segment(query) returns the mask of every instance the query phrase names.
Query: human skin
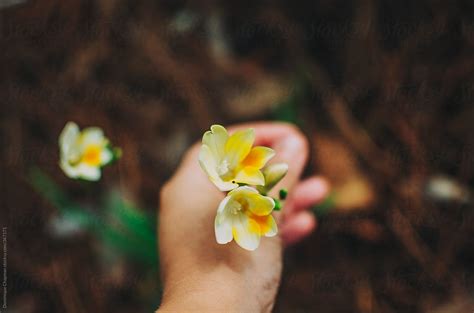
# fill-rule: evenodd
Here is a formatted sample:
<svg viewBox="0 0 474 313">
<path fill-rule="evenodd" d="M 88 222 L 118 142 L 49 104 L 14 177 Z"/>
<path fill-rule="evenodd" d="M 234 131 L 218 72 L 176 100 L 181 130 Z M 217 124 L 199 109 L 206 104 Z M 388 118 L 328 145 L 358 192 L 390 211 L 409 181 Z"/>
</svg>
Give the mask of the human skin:
<svg viewBox="0 0 474 313">
<path fill-rule="evenodd" d="M 159 220 L 159 248 L 164 287 L 163 300 L 158 312 L 270 312 L 273 308 L 281 277 L 282 263 L 282 252 L 285 246 L 300 241 L 314 230 L 317 224 L 314 215 L 306 210 L 326 197 L 329 188 L 326 180 L 320 177 L 311 177 L 304 180 L 300 178 L 308 158 L 308 144 L 306 138 L 296 127 L 283 123 L 250 123 L 227 128 L 231 133 L 238 129 L 254 128 L 256 135 L 255 145 L 271 146 L 277 153 L 271 163 L 284 162 L 290 165 L 286 176 L 273 190 L 273 197 L 282 188 L 289 189 L 289 195 L 281 212 L 273 213 L 278 224 L 279 234 L 271 238 L 262 237 L 260 246 L 254 251 L 244 250 L 234 242 L 224 245 L 217 244 L 214 233 L 214 219 L 218 205 L 225 196 L 209 180 L 198 164 L 199 144 L 194 145 L 186 154 L 175 174 L 161 190 Z"/>
</svg>

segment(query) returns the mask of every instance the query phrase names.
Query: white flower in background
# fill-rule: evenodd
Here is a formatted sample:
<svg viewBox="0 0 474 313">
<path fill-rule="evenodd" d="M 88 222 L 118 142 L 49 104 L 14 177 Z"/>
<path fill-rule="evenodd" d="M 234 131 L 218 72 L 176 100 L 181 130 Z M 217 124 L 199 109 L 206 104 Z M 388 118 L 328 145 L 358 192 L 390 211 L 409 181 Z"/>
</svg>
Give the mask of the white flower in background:
<svg viewBox="0 0 474 313">
<path fill-rule="evenodd" d="M 271 214 L 275 206 L 275 202 L 272 198 L 260 195 L 256 189 L 247 186 L 243 186 L 235 189 L 228 193 L 227 197 L 220 203 L 215 220 L 215 231 L 216 239 L 219 244 L 226 244 L 234 239 L 238 245 L 247 250 L 253 251 L 259 246 L 261 236 L 270 237 L 275 236 L 278 232 L 276 223 Z"/>
<path fill-rule="evenodd" d="M 258 146 L 252 148 L 255 138 L 255 133 L 253 129 L 240 130 L 229 136 L 226 129 L 220 125 L 213 125 L 210 130 L 203 135 L 201 149 L 199 157 L 199 162 L 202 168 L 207 174 L 212 182 L 222 191 L 228 191 L 237 188 L 239 183 L 251 185 L 265 185 L 265 178 L 261 171 L 265 165 L 275 154 L 274 150 L 268 147 Z"/>
<path fill-rule="evenodd" d="M 101 175 L 101 168 L 111 162 L 114 157 L 114 153 L 109 145 L 109 141 L 104 135 L 102 129 L 95 127 L 86 128 L 81 131 L 76 123 L 72 122 L 68 122 L 61 133 L 59 138 L 60 156 L 60 160 L 59 165 L 66 175 L 71 178 L 80 178 L 85 180 L 96 181 L 100 179 Z"/>
</svg>

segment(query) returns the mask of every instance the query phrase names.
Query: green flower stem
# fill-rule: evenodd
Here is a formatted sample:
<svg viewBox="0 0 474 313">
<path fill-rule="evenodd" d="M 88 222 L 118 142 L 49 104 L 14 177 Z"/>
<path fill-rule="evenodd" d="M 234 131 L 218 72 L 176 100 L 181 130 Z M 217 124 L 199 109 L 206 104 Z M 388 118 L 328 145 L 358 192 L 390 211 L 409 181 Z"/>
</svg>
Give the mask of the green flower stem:
<svg viewBox="0 0 474 313">
<path fill-rule="evenodd" d="M 33 168 L 30 172 L 29 176 L 32 187 L 52 204 L 64 217 L 72 219 L 95 236 L 100 241 L 106 246 L 116 251 L 129 258 L 151 266 L 155 270 L 159 269 L 158 261 L 155 219 L 129 203 L 123 200 L 120 194 L 116 192 L 110 193 L 103 204 L 105 211 L 100 215 L 96 214 L 73 202 L 55 182 L 46 174 L 38 168 Z"/>
</svg>

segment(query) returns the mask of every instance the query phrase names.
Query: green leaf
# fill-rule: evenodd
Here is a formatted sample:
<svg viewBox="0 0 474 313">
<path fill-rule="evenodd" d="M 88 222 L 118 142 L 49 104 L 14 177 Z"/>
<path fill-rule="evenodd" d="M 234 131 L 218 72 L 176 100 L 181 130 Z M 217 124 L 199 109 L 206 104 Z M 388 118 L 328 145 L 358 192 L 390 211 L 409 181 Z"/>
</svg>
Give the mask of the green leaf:
<svg viewBox="0 0 474 313">
<path fill-rule="evenodd" d="M 127 253 L 133 251 L 140 256 L 135 255 L 132 257 L 137 257 L 142 260 L 156 263 L 157 259 L 157 255 L 156 224 L 155 219 L 130 203 L 124 200 L 118 192 L 113 191 L 108 194 L 105 202 L 106 216 L 106 222 L 113 230 L 126 238 L 121 241 L 112 240 L 111 242 L 116 243 L 120 249 Z M 118 235 L 112 232 L 109 234 Z"/>
<path fill-rule="evenodd" d="M 29 181 L 33 188 L 63 214 L 65 218 L 74 219 L 75 222 L 80 224 L 84 227 L 94 227 L 101 222 L 96 215 L 86 210 L 79 205 L 73 202 L 69 198 L 57 184 L 46 175 L 43 171 L 36 167 L 35 167 L 30 170 L 29 177 Z"/>
<path fill-rule="evenodd" d="M 109 248 L 113 249 L 125 257 L 147 264 L 152 264 L 155 269 L 158 269 L 157 241 L 156 236 L 156 222 L 153 218 L 131 204 L 124 201 L 118 192 L 111 192 L 106 199 L 104 208 L 105 210 L 103 217 L 99 216 L 75 203 L 65 194 L 61 188 L 42 171 L 38 168 L 33 168 L 30 172 L 29 176 L 32 187 L 55 207 L 56 207 L 65 218 L 69 218 L 80 224 L 92 233 L 100 241 Z"/>
<path fill-rule="evenodd" d="M 71 201 L 63 192 L 58 185 L 51 180 L 45 173 L 38 168 L 34 166 L 29 173 L 30 183 L 35 190 L 53 204 L 56 208 L 61 209 L 66 209 L 72 205 Z"/>
</svg>

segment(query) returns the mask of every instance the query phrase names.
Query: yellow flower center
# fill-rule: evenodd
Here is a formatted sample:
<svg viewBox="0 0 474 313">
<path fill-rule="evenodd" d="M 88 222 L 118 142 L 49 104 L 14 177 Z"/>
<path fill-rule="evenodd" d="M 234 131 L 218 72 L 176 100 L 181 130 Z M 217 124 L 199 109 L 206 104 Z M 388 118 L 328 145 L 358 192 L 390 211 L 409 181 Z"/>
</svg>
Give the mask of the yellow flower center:
<svg viewBox="0 0 474 313">
<path fill-rule="evenodd" d="M 234 172 L 229 168 L 229 164 L 230 165 L 228 161 L 224 159 L 217 167 L 217 173 L 221 178 L 222 180 L 227 181 L 233 178 L 234 176 Z"/>
<path fill-rule="evenodd" d="M 239 213 L 238 212 L 242 209 L 242 207 L 236 200 L 235 203 L 234 201 L 230 207 L 230 212 L 235 215 Z"/>
<path fill-rule="evenodd" d="M 83 162 L 91 166 L 98 166 L 100 165 L 100 161 L 101 149 L 99 146 L 95 145 L 89 145 L 85 150 L 82 157 L 82 162 Z"/>
<path fill-rule="evenodd" d="M 249 210 L 248 205 L 249 207 L 248 201 L 244 198 L 239 198 L 241 199 L 237 199 L 230 204 L 230 212 L 233 214 L 237 214 L 240 212 L 246 213 Z"/>
<path fill-rule="evenodd" d="M 223 160 L 217 167 L 217 172 L 219 176 L 223 176 L 229 172 L 229 164 L 227 160 Z"/>
</svg>

